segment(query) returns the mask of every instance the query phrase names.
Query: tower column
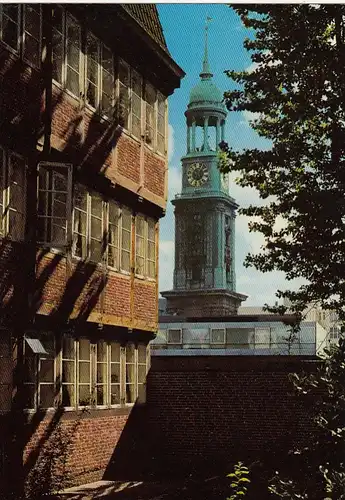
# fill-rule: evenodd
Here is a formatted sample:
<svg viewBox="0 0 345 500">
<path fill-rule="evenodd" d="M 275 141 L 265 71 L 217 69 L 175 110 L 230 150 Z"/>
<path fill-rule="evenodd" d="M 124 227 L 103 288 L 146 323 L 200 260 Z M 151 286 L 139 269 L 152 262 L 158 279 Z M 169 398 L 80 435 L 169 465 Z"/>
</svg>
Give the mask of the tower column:
<svg viewBox="0 0 345 500">
<path fill-rule="evenodd" d="M 192 146 L 191 148 L 192 152 L 195 152 L 195 144 L 196 128 L 196 124 L 195 119 L 193 119 L 192 124 Z"/>
<path fill-rule="evenodd" d="M 220 137 L 220 118 L 217 118 L 216 133 L 216 151 L 220 150 L 219 149 Z"/>
<path fill-rule="evenodd" d="M 190 145 L 190 133 L 191 129 L 189 124 L 187 124 L 187 153 L 190 153 L 191 148 Z"/>
<path fill-rule="evenodd" d="M 204 150 L 207 151 L 209 150 L 208 137 L 208 117 L 205 117 L 204 122 Z"/>
</svg>

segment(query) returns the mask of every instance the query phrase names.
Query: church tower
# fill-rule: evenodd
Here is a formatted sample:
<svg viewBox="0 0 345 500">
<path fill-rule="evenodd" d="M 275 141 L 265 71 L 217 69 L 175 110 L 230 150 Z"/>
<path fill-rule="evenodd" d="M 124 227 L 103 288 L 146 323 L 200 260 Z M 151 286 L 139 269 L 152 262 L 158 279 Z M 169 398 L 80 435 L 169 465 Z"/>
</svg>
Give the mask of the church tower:
<svg viewBox="0 0 345 500">
<path fill-rule="evenodd" d="M 187 143 L 186 154 L 182 158 L 182 191 L 172 202 L 175 208 L 175 262 L 173 290 L 161 293 L 167 300 L 167 313 L 192 317 L 222 316 L 236 314 L 239 306 L 246 296 L 236 293 L 235 272 L 235 212 L 238 206 L 233 198 L 229 196 L 228 175 L 220 174 L 218 166 L 219 143 L 225 139 L 226 109 L 222 101 L 223 95 L 213 82 L 208 59 L 208 28 L 206 24 L 205 33 L 205 44 L 203 65 L 199 83 L 191 90 L 189 103 L 185 112 L 187 131 Z"/>
</svg>

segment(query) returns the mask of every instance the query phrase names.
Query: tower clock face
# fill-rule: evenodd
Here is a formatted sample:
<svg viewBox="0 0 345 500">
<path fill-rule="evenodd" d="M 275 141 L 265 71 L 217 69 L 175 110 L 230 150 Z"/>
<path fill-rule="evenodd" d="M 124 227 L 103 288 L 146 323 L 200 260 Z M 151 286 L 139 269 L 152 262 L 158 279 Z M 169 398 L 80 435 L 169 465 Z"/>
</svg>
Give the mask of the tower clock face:
<svg viewBox="0 0 345 500">
<path fill-rule="evenodd" d="M 188 169 L 187 174 L 187 178 L 190 185 L 194 187 L 199 187 L 206 183 L 209 177 L 207 165 L 200 163 L 192 163 Z"/>
</svg>

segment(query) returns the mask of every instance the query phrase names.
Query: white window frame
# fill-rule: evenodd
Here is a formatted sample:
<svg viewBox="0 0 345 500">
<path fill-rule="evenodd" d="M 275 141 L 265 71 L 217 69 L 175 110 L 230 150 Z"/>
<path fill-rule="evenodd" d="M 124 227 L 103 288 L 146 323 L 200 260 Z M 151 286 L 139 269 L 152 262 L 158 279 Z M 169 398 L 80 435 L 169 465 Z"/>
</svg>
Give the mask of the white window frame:
<svg viewBox="0 0 345 500">
<path fill-rule="evenodd" d="M 64 54 L 63 59 L 64 61 L 63 65 L 64 69 L 63 87 L 70 95 L 79 99 L 80 97 L 80 93 L 85 91 L 85 85 L 83 75 L 83 67 L 82 44 L 82 29 L 81 25 L 76 18 L 69 13 L 64 10 L 64 14 L 65 18 L 64 23 Z M 74 94 L 74 92 L 67 88 L 67 71 L 69 66 L 75 73 L 74 68 L 68 63 L 67 58 L 67 47 L 69 42 L 67 34 L 68 30 L 68 23 L 72 23 L 78 26 L 79 30 L 79 65 L 78 80 L 79 90 L 78 94 Z"/>
<path fill-rule="evenodd" d="M 129 274 L 132 266 L 131 258 L 132 250 L 132 235 L 133 231 L 132 218 L 132 214 L 131 210 L 127 207 L 120 205 L 115 201 L 109 200 L 107 203 L 107 219 L 108 236 L 106 256 L 107 263 L 107 267 L 114 270 L 125 274 Z M 118 266 L 111 266 L 109 263 L 109 225 L 110 221 L 109 217 L 110 211 L 110 204 L 116 205 L 117 209 L 117 258 Z M 131 218 L 131 223 L 129 239 L 130 243 L 129 250 L 123 248 L 123 231 L 129 231 L 123 225 L 123 215 L 126 211 Z M 124 269 L 123 262 L 123 252 L 129 253 L 129 269 Z M 116 248 L 115 245 L 111 244 L 112 248 Z"/>
<path fill-rule="evenodd" d="M 61 87 L 65 87 L 66 79 L 66 12 L 64 8 L 58 5 L 54 5 L 54 8 L 60 10 L 61 12 L 61 17 L 62 21 L 61 32 L 59 30 L 59 34 L 60 32 L 62 36 L 62 40 L 61 69 L 61 82 L 59 82 L 53 78 L 53 82 L 58 86 L 61 88 Z M 56 29 L 52 24 L 52 37 L 53 35 L 53 29 L 57 30 Z"/>
<path fill-rule="evenodd" d="M 143 79 L 141 75 L 137 71 L 130 67 L 130 124 L 130 128 L 131 134 L 136 138 L 140 140 L 142 135 L 143 117 L 143 108 L 142 104 L 143 98 Z M 133 106 L 133 95 L 139 98 L 140 104 L 140 126 L 139 135 L 135 134 L 133 128 L 133 116 L 136 116 L 138 118 L 134 113 Z M 134 74 L 139 77 L 140 83 L 140 87 L 141 91 L 139 96 L 134 90 L 133 87 L 133 82 Z"/>
<path fill-rule="evenodd" d="M 34 387 L 34 406 L 24 408 L 25 410 L 32 411 L 36 411 L 39 409 L 47 410 L 51 410 L 55 408 L 55 402 L 52 406 L 45 408 L 40 405 L 40 391 L 41 385 L 54 385 L 54 402 L 56 401 L 57 393 L 56 395 L 57 384 L 56 386 L 57 376 L 57 367 L 56 344 L 56 340 L 52 332 L 47 332 L 52 335 L 53 343 L 53 383 L 45 382 L 40 381 L 40 369 L 41 359 L 46 359 L 43 354 L 37 354 L 33 353 L 34 365 L 35 365 L 34 382 L 23 382 L 24 387 L 29 385 Z M 30 349 L 24 337 L 23 344 L 23 348 L 24 360 L 25 358 L 25 353 L 27 349 Z M 35 336 L 39 335 L 40 338 L 42 338 L 41 334 L 34 332 L 28 332 L 26 333 Z M 48 359 L 52 359 L 50 356 Z"/>
<path fill-rule="evenodd" d="M 156 106 L 157 110 L 156 115 L 156 152 L 162 156 L 166 156 L 167 152 L 167 115 L 168 117 L 167 108 L 167 99 L 161 92 L 157 91 L 156 96 Z M 159 116 L 163 116 L 159 113 L 159 102 L 161 98 L 164 106 L 164 124 L 163 147 L 163 151 L 160 151 L 159 148 L 158 136 L 161 135 L 158 128 L 158 122 Z"/>
<path fill-rule="evenodd" d="M 226 333 L 225 328 L 211 328 L 210 335 L 210 343 L 212 344 L 225 345 L 225 341 Z M 223 340 L 221 341 L 217 341 L 213 340 L 213 332 L 215 331 L 220 332 L 220 330 L 223 334 Z"/>
<path fill-rule="evenodd" d="M 77 340 L 77 349 L 76 353 L 77 359 L 77 364 L 76 395 L 76 408 L 81 409 L 93 406 L 95 406 L 95 395 L 94 372 L 93 367 L 94 363 L 93 361 L 95 357 L 94 355 L 95 353 L 94 345 L 88 337 L 79 337 Z M 89 360 L 83 359 L 80 358 L 80 341 L 81 339 L 89 341 L 90 353 Z M 80 382 L 80 363 L 89 363 L 89 384 L 84 382 Z M 89 404 L 80 404 L 80 386 L 89 386 L 90 390 L 90 397 Z"/>
<path fill-rule="evenodd" d="M 157 137 L 156 139 L 157 131 L 157 91 L 155 87 L 147 80 L 144 87 L 144 100 L 145 104 L 144 106 L 145 110 L 144 115 L 145 127 L 144 138 L 145 144 L 150 150 L 156 151 L 157 147 Z M 155 95 L 153 106 L 153 110 L 152 131 L 152 142 L 150 143 L 147 142 L 148 133 L 147 122 L 147 107 L 152 105 L 147 104 L 146 95 L 146 87 L 150 87 L 153 91 Z"/>
<path fill-rule="evenodd" d="M 31 4 L 34 5 L 38 5 L 39 7 L 40 29 L 39 38 L 38 43 L 39 41 L 38 65 L 34 64 L 30 59 L 25 57 L 25 51 L 26 35 L 27 33 L 34 38 L 26 29 L 26 11 L 27 5 L 31 5 L 23 3 L 23 22 L 22 41 L 22 45 L 23 61 L 24 61 L 31 66 L 38 69 L 41 67 L 42 57 L 42 5 L 40 4 Z"/>
<path fill-rule="evenodd" d="M 86 44 L 85 53 L 84 60 L 85 58 L 84 71 L 84 86 L 85 98 L 86 106 L 94 111 L 98 109 L 100 105 L 100 98 L 101 90 L 100 92 L 101 82 L 101 67 L 100 63 L 101 53 L 101 44 L 100 40 L 89 31 L 86 34 Z M 88 43 L 90 37 L 97 46 L 97 57 L 95 62 L 97 69 L 97 81 L 95 85 L 96 89 L 95 98 L 95 106 L 89 103 L 87 99 L 88 81 L 89 83 L 88 74 L 89 57 L 88 50 Z"/>
<path fill-rule="evenodd" d="M 38 218 L 50 220 L 54 219 L 53 210 L 53 204 L 47 205 L 46 204 L 44 216 L 39 214 L 38 206 L 40 193 L 51 193 L 52 195 L 59 192 L 53 189 L 50 189 L 50 184 L 52 181 L 50 178 L 50 172 L 55 172 L 59 175 L 65 175 L 62 171 L 66 171 L 67 191 L 61 191 L 62 194 L 66 194 L 66 235 L 65 242 L 56 241 L 52 238 L 47 238 L 47 224 L 45 224 L 45 238 L 41 240 L 38 240 L 38 245 L 47 246 L 58 249 L 63 249 L 70 246 L 71 242 L 72 232 L 71 221 L 72 209 L 73 165 L 69 164 L 54 162 L 40 162 L 38 165 L 38 170 L 43 169 L 46 171 L 45 179 L 48 184 L 48 189 L 40 189 L 40 172 L 38 172 L 37 183 L 37 214 Z"/>
<path fill-rule="evenodd" d="M 124 377 L 123 368 L 123 348 L 119 342 L 115 340 L 109 341 L 108 346 L 108 407 L 119 407 L 122 405 L 123 397 L 123 381 Z M 119 383 L 112 383 L 111 378 L 111 365 L 113 364 L 119 365 Z M 119 403 L 113 404 L 111 402 L 111 386 L 116 384 L 119 388 Z M 111 352 L 111 347 L 112 343 L 118 345 L 119 349 L 119 361 L 112 361 Z"/>
<path fill-rule="evenodd" d="M 17 48 L 15 49 L 9 45 L 4 41 L 3 40 L 3 15 L 4 17 L 3 10 L 3 5 L 5 4 L 0 4 L 0 40 L 3 45 L 10 51 L 14 54 L 19 55 L 20 55 L 21 41 L 21 6 L 22 5 L 18 4 L 17 27 Z"/>
<path fill-rule="evenodd" d="M 157 231 L 156 220 L 140 213 L 136 215 L 135 226 L 135 274 L 137 277 L 144 278 L 148 280 L 154 281 L 156 280 L 157 270 Z M 154 226 L 154 250 L 155 248 L 154 261 L 148 258 L 148 248 L 149 242 L 153 243 L 153 240 L 149 240 L 149 222 L 153 222 Z M 137 223 L 139 219 L 143 220 L 144 224 L 144 235 L 140 237 L 137 233 Z M 144 259 L 144 273 L 142 274 L 137 271 L 137 257 Z M 137 254 L 138 249 L 137 240 L 138 237 L 143 239 L 144 256 Z M 155 268 L 154 276 L 149 276 L 148 262 L 154 262 L 154 270 Z"/>
<path fill-rule="evenodd" d="M 167 344 L 172 345 L 181 345 L 182 343 L 182 329 L 178 328 L 168 328 L 167 331 Z M 180 337 L 179 338 L 179 342 L 172 342 L 169 337 L 169 335 L 171 331 L 175 332 L 179 332 Z"/>
<path fill-rule="evenodd" d="M 68 337 L 72 340 L 73 344 L 74 356 L 73 358 L 68 358 L 64 357 L 63 352 L 63 338 L 61 343 L 60 360 L 61 387 L 60 392 L 60 404 L 67 410 L 75 410 L 77 407 L 78 398 L 77 389 L 78 372 L 77 365 L 77 359 L 78 359 L 77 355 L 78 349 L 77 340 L 71 335 L 63 333 L 63 337 Z M 73 386 L 74 402 L 73 406 L 63 406 L 62 403 L 63 403 L 62 394 L 63 385 L 69 385 Z M 73 382 L 69 382 L 67 383 L 62 381 L 63 369 L 63 361 L 73 362 Z"/>
<path fill-rule="evenodd" d="M 95 262 L 98 264 L 102 264 L 105 257 L 106 251 L 102 256 L 100 261 L 91 261 L 91 240 L 97 238 L 92 238 L 91 226 L 92 216 L 91 212 L 92 196 L 96 196 L 100 198 L 102 202 L 102 226 L 101 237 L 103 240 L 104 230 L 105 225 L 107 222 L 107 218 L 105 213 L 105 209 L 106 203 L 101 194 L 93 191 L 89 192 L 85 186 L 81 185 L 83 189 L 86 189 L 86 197 L 87 201 L 86 212 L 86 257 L 76 255 L 75 250 L 75 233 L 74 229 L 75 215 L 76 211 L 75 202 L 73 204 L 73 213 L 72 220 L 73 218 L 72 231 L 72 256 L 77 259 Z"/>
</svg>

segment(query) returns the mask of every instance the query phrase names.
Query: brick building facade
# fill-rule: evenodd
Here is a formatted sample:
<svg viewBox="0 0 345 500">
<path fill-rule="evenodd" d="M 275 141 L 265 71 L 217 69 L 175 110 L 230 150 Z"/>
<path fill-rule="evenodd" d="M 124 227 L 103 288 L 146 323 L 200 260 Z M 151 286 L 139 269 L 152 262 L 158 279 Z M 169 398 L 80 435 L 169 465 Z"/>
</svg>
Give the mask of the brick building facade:
<svg viewBox="0 0 345 500">
<path fill-rule="evenodd" d="M 79 482 L 98 477 L 118 439 L 133 403 L 145 401 L 145 380 L 150 360 L 148 344 L 157 326 L 158 306 L 158 248 L 159 220 L 164 214 L 167 198 L 167 98 L 179 85 L 184 73 L 169 54 L 155 5 L 1 4 L 0 9 L 1 26 L 0 41 L 0 306 L 0 370 L 1 456 L 6 467 L 21 466 L 24 455 L 23 477 L 34 467 L 44 446 L 58 425 L 71 426 L 84 409 L 78 440 L 79 452 L 74 455 L 73 469 Z"/>
</svg>

